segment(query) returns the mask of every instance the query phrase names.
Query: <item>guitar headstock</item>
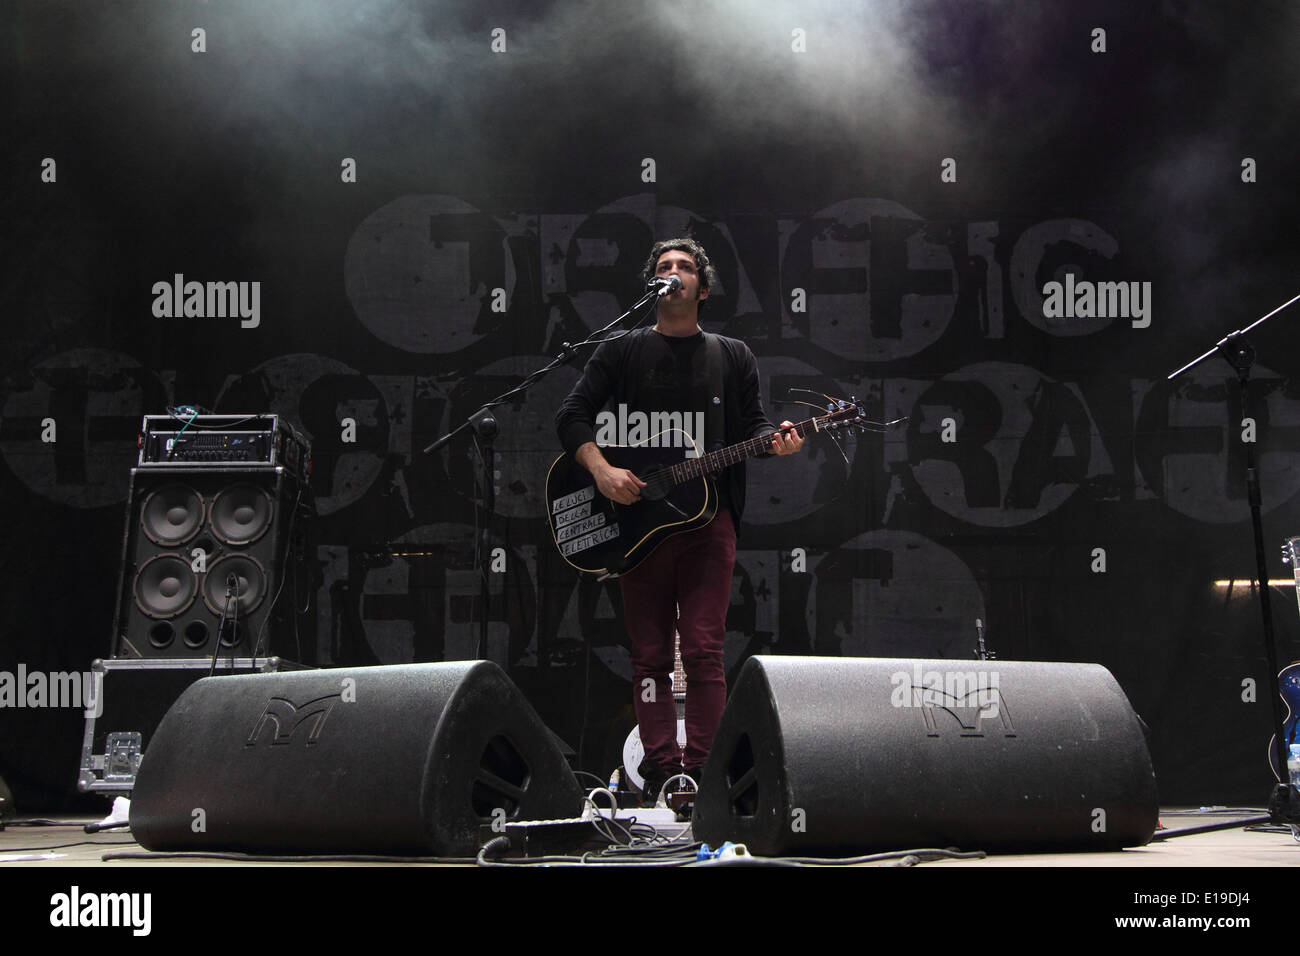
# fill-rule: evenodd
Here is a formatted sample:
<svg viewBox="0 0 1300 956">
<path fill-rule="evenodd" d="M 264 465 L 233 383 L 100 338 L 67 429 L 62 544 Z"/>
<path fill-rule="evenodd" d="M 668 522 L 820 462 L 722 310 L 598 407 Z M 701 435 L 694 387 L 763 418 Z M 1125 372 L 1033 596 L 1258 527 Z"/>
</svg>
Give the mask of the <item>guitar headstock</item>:
<svg viewBox="0 0 1300 956">
<path fill-rule="evenodd" d="M 855 398 L 845 399 L 835 399 L 825 395 L 828 401 L 826 408 L 827 414 L 814 419 L 817 431 L 859 428 L 864 431 L 884 432 L 894 425 L 907 421 L 906 417 L 887 422 L 877 422 L 868 418 L 863 403 Z"/>
<path fill-rule="evenodd" d="M 1283 562 L 1291 567 L 1296 584 L 1297 600 L 1300 605 L 1300 536 L 1288 538 L 1282 548 L 1282 556 Z"/>
</svg>

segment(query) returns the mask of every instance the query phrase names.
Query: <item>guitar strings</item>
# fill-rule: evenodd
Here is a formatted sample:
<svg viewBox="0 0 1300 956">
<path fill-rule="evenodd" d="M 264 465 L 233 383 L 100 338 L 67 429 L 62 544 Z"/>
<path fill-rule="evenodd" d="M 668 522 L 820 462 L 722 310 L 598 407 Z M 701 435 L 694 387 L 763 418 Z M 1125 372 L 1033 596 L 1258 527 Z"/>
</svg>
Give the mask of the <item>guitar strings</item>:
<svg viewBox="0 0 1300 956">
<path fill-rule="evenodd" d="M 744 455 L 734 461 L 726 461 L 727 453 L 740 450 L 760 452 L 776 433 L 770 436 L 753 438 L 692 460 L 702 462 L 712 459 L 712 464 L 707 470 L 702 467 L 698 475 L 689 476 L 694 477 L 711 474 L 729 465 L 738 463 L 748 456 Z M 681 467 L 684 462 L 660 468 L 641 477 L 648 485 L 664 479 L 672 479 L 673 468 Z M 869 431 L 885 430 L 890 426 L 906 420 L 906 418 L 884 423 L 860 419 L 853 423 Z M 818 420 L 814 418 L 791 426 L 790 431 L 795 431 L 803 438 L 805 428 Z M 793 400 L 797 403 L 820 410 L 820 407 L 800 400 Z M 843 449 L 836 443 L 837 447 L 844 456 Z M 878 426 L 878 428 L 870 428 L 866 426 Z"/>
<path fill-rule="evenodd" d="M 729 465 L 725 460 L 725 453 L 742 447 L 751 448 L 756 452 L 762 449 L 767 439 L 761 437 L 749 439 L 731 447 L 710 453 L 693 461 L 704 462 L 709 459 L 718 456 L 715 460 L 717 467 L 702 471 L 701 474 L 710 474 Z M 648 484 L 665 477 L 671 477 L 672 469 L 678 465 L 671 465 L 655 470 L 641 479 Z M 795 430 L 809 423 L 804 422 L 790 430 Z M 729 464 L 737 464 L 742 459 L 738 460 Z"/>
</svg>

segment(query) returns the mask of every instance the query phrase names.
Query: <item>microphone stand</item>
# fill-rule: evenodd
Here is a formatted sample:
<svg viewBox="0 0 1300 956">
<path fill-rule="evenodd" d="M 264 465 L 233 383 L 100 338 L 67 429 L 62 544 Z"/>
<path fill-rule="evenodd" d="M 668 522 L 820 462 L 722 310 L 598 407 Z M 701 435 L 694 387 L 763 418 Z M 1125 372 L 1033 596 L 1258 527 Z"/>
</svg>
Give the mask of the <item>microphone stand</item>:
<svg viewBox="0 0 1300 956">
<path fill-rule="evenodd" d="M 474 439 L 486 451 L 480 456 L 483 463 L 483 490 L 481 498 L 485 519 L 476 551 L 480 582 L 480 610 L 479 633 L 474 659 L 484 659 L 487 647 L 488 604 L 489 600 L 488 575 L 490 547 L 490 528 L 495 506 L 495 488 L 493 440 L 498 430 L 498 424 L 491 410 L 526 392 L 530 387 L 558 368 L 569 363 L 581 349 L 598 345 L 606 339 L 602 336 L 622 323 L 648 303 L 654 302 L 673 287 L 652 279 L 644 294 L 616 319 L 577 343 L 564 342 L 553 361 L 526 376 L 521 382 L 486 403 L 455 428 L 421 450 L 423 454 L 433 453 L 464 432 L 472 430 Z M 619 334 L 629 334 L 630 329 Z"/>
<path fill-rule="evenodd" d="M 213 676 L 220 653 L 223 635 L 227 620 L 231 621 L 230 632 L 232 655 L 235 651 L 237 638 L 239 585 L 237 575 L 233 571 L 227 575 L 225 598 L 226 598 L 221 617 L 219 621 L 215 637 L 215 644 L 209 673 L 209 677 Z M 234 657 L 231 661 L 231 673 L 234 673 Z"/>
<path fill-rule="evenodd" d="M 996 660 L 996 653 L 986 648 L 984 638 L 984 628 L 981 620 L 977 618 L 975 622 L 975 626 L 977 631 L 977 647 L 973 650 L 976 656 L 980 661 Z"/>
<path fill-rule="evenodd" d="M 1279 771 L 1282 780 L 1272 792 L 1268 804 L 1269 817 L 1274 823 L 1291 825 L 1294 833 L 1300 833 L 1300 794 L 1291 786 L 1288 773 L 1285 734 L 1285 720 L 1279 688 L 1274 683 L 1279 672 L 1268 582 L 1262 524 L 1262 494 L 1257 456 L 1253 442 L 1244 442 L 1246 457 L 1246 485 L 1254 542 L 1258 591 L 1267 661 Z M 1249 374 L 1257 356 L 1253 347 L 1244 336 L 1299 300 L 1298 295 L 1248 326 L 1230 333 L 1216 343 L 1214 347 L 1168 376 L 1166 381 L 1172 381 L 1215 354 L 1220 354 L 1236 370 L 1243 417 L 1252 419 L 1249 390 Z"/>
</svg>

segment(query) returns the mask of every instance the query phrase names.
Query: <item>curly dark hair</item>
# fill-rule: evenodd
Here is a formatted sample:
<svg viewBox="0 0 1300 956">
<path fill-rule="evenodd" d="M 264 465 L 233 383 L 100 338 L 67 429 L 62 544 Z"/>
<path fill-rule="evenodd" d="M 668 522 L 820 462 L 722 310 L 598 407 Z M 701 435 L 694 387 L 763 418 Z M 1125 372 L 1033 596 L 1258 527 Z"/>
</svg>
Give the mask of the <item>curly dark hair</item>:
<svg viewBox="0 0 1300 956">
<path fill-rule="evenodd" d="M 655 242 L 643 267 L 641 278 L 643 282 L 649 282 L 654 276 L 658 260 L 666 251 L 679 251 L 687 253 L 694 258 L 699 276 L 701 288 L 709 288 L 718 283 L 718 276 L 705 250 L 695 239 L 688 237 L 681 237 Z"/>
</svg>

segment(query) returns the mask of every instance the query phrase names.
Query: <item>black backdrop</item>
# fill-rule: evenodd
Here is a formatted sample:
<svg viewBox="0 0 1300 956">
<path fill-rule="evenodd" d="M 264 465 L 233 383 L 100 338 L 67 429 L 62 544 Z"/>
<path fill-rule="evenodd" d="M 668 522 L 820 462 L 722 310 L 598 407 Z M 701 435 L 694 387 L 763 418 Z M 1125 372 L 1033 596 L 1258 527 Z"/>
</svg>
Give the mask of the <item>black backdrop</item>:
<svg viewBox="0 0 1300 956">
<path fill-rule="evenodd" d="M 120 3 L 11 2 L 4 13 L 5 202 L 0 463 L 0 670 L 82 671 L 108 648 L 127 482 L 141 415 L 175 404 L 287 414 L 312 438 L 319 509 L 316 643 L 303 656 L 342 665 L 466 658 L 476 639 L 473 455 L 463 442 L 430 457 L 418 451 L 565 342 L 607 323 L 637 294 L 636 273 L 653 238 L 690 231 L 705 243 L 721 271 L 705 327 L 747 340 L 759 358 L 767 407 L 777 420 L 806 411 L 785 401 L 792 386 L 860 396 L 880 419 L 909 415 L 908 426 L 837 449 L 820 439 L 802 457 L 754 465 L 729 618 L 728 673 L 754 652 L 969 658 L 977 616 L 1001 658 L 1100 662 L 1112 670 L 1148 723 L 1164 801 L 1260 801 L 1267 790 L 1268 695 L 1243 486 L 1242 414 L 1226 366 L 1216 359 L 1173 387 L 1163 377 L 1222 336 L 1297 294 L 1295 4 L 899 2 L 563 4 L 145 0 Z M 617 587 L 581 582 L 553 552 L 541 513 L 541 482 L 556 450 L 551 415 L 578 373 L 564 369 L 500 414 L 498 513 L 490 525 L 506 569 L 492 575 L 488 648 L 590 771 L 607 773 L 633 720 Z M 1286 578 L 1276 545 L 1300 530 L 1294 311 L 1258 333 L 1256 447 L 1262 456 L 1270 573 Z M 82 722 L 78 710 L 0 709 L 0 770 L 28 806 L 57 807 L 72 795 Z M 1075 281 L 1150 283 L 1147 314 L 1048 318 L 1043 286 Z M 154 284 L 186 281 L 260 284 L 257 318 L 163 315 Z M 1294 593 L 1279 587 L 1275 609 L 1284 660 L 1297 656 Z"/>
</svg>

